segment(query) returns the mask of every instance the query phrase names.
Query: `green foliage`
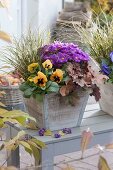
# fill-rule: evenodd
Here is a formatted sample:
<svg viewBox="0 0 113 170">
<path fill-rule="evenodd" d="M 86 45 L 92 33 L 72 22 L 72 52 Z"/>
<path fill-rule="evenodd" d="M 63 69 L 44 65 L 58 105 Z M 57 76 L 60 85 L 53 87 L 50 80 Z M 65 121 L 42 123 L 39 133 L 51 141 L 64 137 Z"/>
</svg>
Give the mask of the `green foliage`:
<svg viewBox="0 0 113 170">
<path fill-rule="evenodd" d="M 46 147 L 44 143 L 39 140 L 36 139 L 31 137 L 24 132 L 25 131 L 20 131 L 17 136 L 10 140 L 11 141 L 6 142 L 0 146 L 0 150 L 6 149 L 6 150 L 10 151 L 14 150 L 20 145 L 24 147 L 25 151 L 29 153 L 31 155 L 33 155 L 36 160 L 40 160 L 40 150 Z"/>
<path fill-rule="evenodd" d="M 44 88 L 41 88 L 32 86 L 30 87 L 25 81 L 24 83 L 20 85 L 20 90 L 24 91 L 23 92 L 24 97 L 26 98 L 30 98 L 31 96 L 35 98 L 39 101 L 42 101 L 43 100 L 43 96 L 44 94 L 53 92 L 58 93 L 59 89 L 60 86 L 55 82 L 50 81 L 49 80 Z"/>
<path fill-rule="evenodd" d="M 59 89 L 59 85 L 55 82 L 51 82 L 51 85 L 47 88 L 47 92 L 54 92 L 58 93 Z"/>
<path fill-rule="evenodd" d="M 35 122 L 36 121 L 33 117 L 29 116 L 30 115 L 26 113 L 19 110 L 15 110 L 9 111 L 5 109 L 0 108 L 0 128 L 4 127 L 5 123 L 8 122 L 12 123 L 16 123 L 22 126 L 26 126 L 26 120 L 29 119 Z"/>
</svg>

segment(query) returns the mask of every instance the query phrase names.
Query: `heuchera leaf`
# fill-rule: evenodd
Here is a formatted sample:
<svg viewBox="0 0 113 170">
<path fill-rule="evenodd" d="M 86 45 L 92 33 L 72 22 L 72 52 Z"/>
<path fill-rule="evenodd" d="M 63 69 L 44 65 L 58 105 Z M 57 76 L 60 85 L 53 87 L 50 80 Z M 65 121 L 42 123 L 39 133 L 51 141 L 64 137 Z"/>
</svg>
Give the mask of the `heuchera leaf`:
<svg viewBox="0 0 113 170">
<path fill-rule="evenodd" d="M 62 86 L 60 89 L 60 93 L 62 96 L 66 96 L 67 92 L 67 90 L 66 86 Z"/>
<path fill-rule="evenodd" d="M 111 170 L 110 167 L 109 167 L 107 162 L 104 157 L 100 156 L 98 166 L 98 170 Z"/>
<path fill-rule="evenodd" d="M 96 84 L 92 86 L 92 90 L 94 91 L 90 94 L 90 96 L 94 96 L 96 101 L 100 101 L 99 100 L 101 97 L 101 95 L 99 87 L 98 88 Z"/>
<path fill-rule="evenodd" d="M 93 135 L 89 128 L 88 129 L 82 132 L 81 146 L 82 155 L 82 159 L 83 157 L 84 151 L 86 150 L 93 136 Z"/>
</svg>

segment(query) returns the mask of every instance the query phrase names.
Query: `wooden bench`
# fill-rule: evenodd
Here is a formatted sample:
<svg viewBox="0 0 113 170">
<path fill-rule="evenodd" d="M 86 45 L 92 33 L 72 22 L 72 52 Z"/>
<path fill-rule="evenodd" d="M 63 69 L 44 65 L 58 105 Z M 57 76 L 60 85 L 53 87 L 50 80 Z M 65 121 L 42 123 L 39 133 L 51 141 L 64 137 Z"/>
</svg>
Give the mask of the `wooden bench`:
<svg viewBox="0 0 113 170">
<path fill-rule="evenodd" d="M 98 104 L 90 104 L 92 105 L 87 105 L 86 110 L 84 114 L 84 118 L 83 119 L 82 124 L 80 127 L 74 128 L 72 130 L 72 134 L 68 135 L 65 136 L 58 139 L 44 136 L 45 137 L 39 137 L 38 135 L 38 131 L 31 130 L 25 129 L 26 133 L 44 142 L 47 146 L 47 148 L 42 150 L 41 153 L 41 160 L 42 170 L 53 170 L 54 168 L 54 157 L 60 155 L 69 153 L 77 151 L 81 150 L 80 149 L 80 145 L 81 135 L 82 131 L 87 129 L 89 127 L 94 134 L 93 140 L 92 141 L 90 147 L 98 144 L 105 145 L 105 144 L 113 142 L 113 118 L 102 111 L 100 109 Z M 12 152 L 9 160 L 8 161 L 8 165 L 13 165 L 19 167 L 20 165 L 19 152 L 19 148 L 15 150 L 17 151 Z M 16 125 L 10 124 L 8 130 L 7 135 L 7 139 L 9 139 L 15 136 L 18 132 L 19 131 L 23 129 L 21 128 Z"/>
</svg>

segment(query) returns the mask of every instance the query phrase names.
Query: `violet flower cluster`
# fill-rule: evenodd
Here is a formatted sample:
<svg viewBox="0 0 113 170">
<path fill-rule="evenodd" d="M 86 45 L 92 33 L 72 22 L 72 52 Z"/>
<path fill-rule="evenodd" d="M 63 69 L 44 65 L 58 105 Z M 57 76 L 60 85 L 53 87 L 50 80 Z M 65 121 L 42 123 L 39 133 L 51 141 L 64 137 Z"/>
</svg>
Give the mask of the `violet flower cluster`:
<svg viewBox="0 0 113 170">
<path fill-rule="evenodd" d="M 108 76 L 109 78 L 109 76 L 112 72 L 112 70 L 110 66 L 111 64 L 112 66 L 113 60 L 113 50 L 110 54 L 108 60 L 106 57 L 106 60 L 102 61 L 101 66 L 101 71 L 103 74 Z M 109 63 L 109 64 L 108 65 L 108 63 Z"/>
<path fill-rule="evenodd" d="M 66 63 L 69 62 L 73 61 L 78 63 L 82 61 L 89 61 L 90 58 L 88 54 L 84 52 L 76 45 L 72 43 L 63 43 L 56 41 L 54 43 L 47 45 L 44 46 L 42 50 L 42 60 L 44 60 L 44 61 L 48 59 L 51 60 L 52 64 L 55 66 L 61 66 Z"/>
</svg>

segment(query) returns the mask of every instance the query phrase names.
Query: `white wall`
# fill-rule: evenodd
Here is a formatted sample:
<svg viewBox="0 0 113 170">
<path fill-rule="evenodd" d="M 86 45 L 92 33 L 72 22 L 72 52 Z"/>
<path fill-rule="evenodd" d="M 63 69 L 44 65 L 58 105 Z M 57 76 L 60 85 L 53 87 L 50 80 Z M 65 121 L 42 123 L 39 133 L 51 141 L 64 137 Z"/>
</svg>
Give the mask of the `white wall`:
<svg viewBox="0 0 113 170">
<path fill-rule="evenodd" d="M 50 28 L 55 24 L 56 20 L 57 17 L 59 12 L 61 11 L 62 7 L 62 0 L 22 0 L 22 28 L 23 32 L 26 32 L 30 26 L 33 30 L 39 29 L 38 28 L 46 30 L 49 28 Z"/>
<path fill-rule="evenodd" d="M 51 28 L 55 25 L 57 17 L 58 17 L 58 13 L 62 10 L 62 0 L 40 0 L 39 3 L 39 17 L 38 15 L 39 21 L 38 20 L 39 27 L 45 28 L 43 29 L 47 29 Z"/>
<path fill-rule="evenodd" d="M 9 9 L 9 13 L 9 14 L 8 15 L 7 10 L 3 8 L 0 8 L 0 30 L 2 30 L 6 32 L 12 36 L 19 37 L 21 36 L 21 0 L 11 0 L 11 5 Z M 9 44 L 4 41 L 0 40 L 0 50 L 2 50 L 2 48 L 5 48 L 3 47 Z M 0 68 L 3 64 L 4 65 L 2 61 L 1 62 L 2 58 L 0 58 Z M 7 16 L 10 14 L 11 18 L 12 18 L 11 20 L 10 17 Z M 5 71 L 10 71 L 6 69 L 5 69 Z M 1 69 L 0 71 L 1 73 Z"/>
<path fill-rule="evenodd" d="M 21 32 L 21 28 L 20 17 L 20 11 L 19 7 L 21 0 L 12 0 L 11 3 L 11 5 L 9 9 L 9 13 L 12 19 L 11 20 L 8 16 L 7 10 L 3 8 L 0 8 L 0 30 L 2 30 L 12 35 L 13 36 L 17 37 L 20 36 Z M 4 44 L 1 40 L 0 43 L 0 47 L 3 43 L 4 46 L 5 42 Z"/>
</svg>

